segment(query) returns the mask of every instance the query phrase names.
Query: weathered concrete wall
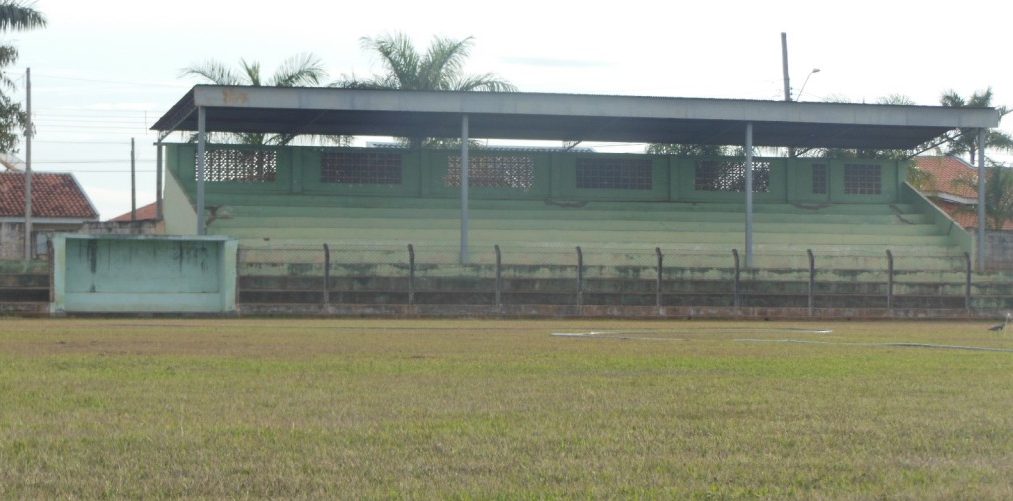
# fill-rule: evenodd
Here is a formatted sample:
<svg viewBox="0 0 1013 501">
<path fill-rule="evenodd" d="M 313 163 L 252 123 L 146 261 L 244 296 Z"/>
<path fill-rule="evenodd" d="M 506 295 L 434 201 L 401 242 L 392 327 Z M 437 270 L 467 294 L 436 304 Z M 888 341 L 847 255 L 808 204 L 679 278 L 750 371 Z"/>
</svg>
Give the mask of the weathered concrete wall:
<svg viewBox="0 0 1013 501">
<path fill-rule="evenodd" d="M 53 293 L 54 299 L 52 308 L 55 313 L 71 312 L 92 313 L 115 312 L 229 312 L 235 310 L 236 242 L 223 237 L 196 237 L 182 238 L 125 236 L 59 235 L 54 240 Z"/>
<path fill-rule="evenodd" d="M 148 220 L 143 221 L 129 222 L 111 221 L 97 222 L 89 222 L 84 224 L 79 232 L 85 234 L 94 234 L 98 235 L 105 234 L 140 235 L 147 235 L 164 234 L 164 229 L 163 225 L 160 221 Z"/>
<path fill-rule="evenodd" d="M 986 233 L 986 266 L 989 270 L 1002 271 L 1013 271 L 1013 231 L 995 231 Z"/>
<path fill-rule="evenodd" d="M 4 222 L 0 222 L 0 259 L 19 259 L 23 258 L 24 248 L 23 237 L 24 227 L 23 223 Z"/>
</svg>

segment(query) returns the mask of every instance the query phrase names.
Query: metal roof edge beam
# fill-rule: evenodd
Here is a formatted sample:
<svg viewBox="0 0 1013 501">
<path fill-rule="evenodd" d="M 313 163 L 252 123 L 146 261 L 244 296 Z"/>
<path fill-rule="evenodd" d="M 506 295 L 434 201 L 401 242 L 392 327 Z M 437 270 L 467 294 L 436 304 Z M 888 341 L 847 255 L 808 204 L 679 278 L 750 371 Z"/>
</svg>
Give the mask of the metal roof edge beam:
<svg viewBox="0 0 1013 501">
<path fill-rule="evenodd" d="M 202 107 L 385 112 L 412 112 L 555 116 L 559 117 L 646 118 L 696 120 L 726 120 L 746 122 L 819 123 L 915 127 L 976 128 L 998 126 L 999 112 L 993 108 L 953 108 L 920 106 L 823 103 L 666 97 L 580 95 L 570 94 L 366 90 L 325 88 L 293 88 L 201 85 L 193 88 L 194 106 Z"/>
</svg>

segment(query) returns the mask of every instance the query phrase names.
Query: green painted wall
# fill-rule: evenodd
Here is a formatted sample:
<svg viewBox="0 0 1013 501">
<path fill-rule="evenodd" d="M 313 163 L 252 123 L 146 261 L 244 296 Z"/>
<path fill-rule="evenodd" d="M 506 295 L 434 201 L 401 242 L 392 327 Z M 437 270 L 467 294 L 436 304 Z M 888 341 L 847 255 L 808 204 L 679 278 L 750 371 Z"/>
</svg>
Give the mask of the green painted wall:
<svg viewBox="0 0 1013 501">
<path fill-rule="evenodd" d="M 694 188 L 697 165 L 705 160 L 740 162 L 736 157 L 704 159 L 631 154 L 550 152 L 529 152 L 478 148 L 471 151 L 471 159 L 487 156 L 511 156 L 528 157 L 533 160 L 534 182 L 529 189 L 472 187 L 471 198 L 477 200 L 644 201 L 742 202 L 745 196 L 740 192 L 701 191 Z M 210 145 L 209 150 L 225 148 L 245 150 L 268 149 L 277 152 L 277 175 L 272 182 L 208 182 L 205 187 L 209 196 L 217 194 L 257 195 L 290 193 L 322 195 L 442 198 L 455 198 L 459 196 L 458 188 L 445 183 L 450 158 L 460 155 L 457 150 L 428 150 L 418 151 L 354 148 L 291 147 L 268 148 L 231 145 Z M 769 190 L 754 194 L 755 203 L 819 203 L 878 204 L 898 202 L 900 185 L 906 168 L 903 162 L 883 160 L 830 160 L 771 158 L 756 157 L 757 161 L 771 164 Z M 321 154 L 325 151 L 370 152 L 401 155 L 402 161 L 401 184 L 357 185 L 320 182 Z M 576 163 L 583 157 L 606 159 L 647 159 L 652 167 L 652 185 L 650 189 L 582 189 L 577 187 Z M 844 193 L 844 172 L 846 163 L 872 164 L 881 166 L 881 190 L 880 194 L 858 195 Z M 195 191 L 195 146 L 191 144 L 167 145 L 166 165 L 189 195 Z M 827 163 L 830 185 L 828 194 L 813 194 L 811 167 L 814 163 Z"/>
<path fill-rule="evenodd" d="M 50 306 L 53 312 L 227 312 L 235 311 L 236 257 L 237 242 L 224 237 L 166 237 L 110 235 L 106 236 L 65 234 L 54 237 L 54 303 Z"/>
</svg>

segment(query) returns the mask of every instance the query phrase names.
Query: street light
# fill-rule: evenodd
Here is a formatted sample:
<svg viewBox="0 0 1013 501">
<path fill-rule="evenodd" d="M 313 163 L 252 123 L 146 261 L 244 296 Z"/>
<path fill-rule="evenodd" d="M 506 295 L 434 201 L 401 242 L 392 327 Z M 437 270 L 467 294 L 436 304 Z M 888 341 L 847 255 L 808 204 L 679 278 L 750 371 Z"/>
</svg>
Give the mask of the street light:
<svg viewBox="0 0 1013 501">
<path fill-rule="evenodd" d="M 813 68 L 807 76 L 802 85 L 798 94 L 795 99 L 795 101 L 799 101 L 806 85 L 809 79 L 812 75 L 821 71 L 819 68 Z"/>
</svg>

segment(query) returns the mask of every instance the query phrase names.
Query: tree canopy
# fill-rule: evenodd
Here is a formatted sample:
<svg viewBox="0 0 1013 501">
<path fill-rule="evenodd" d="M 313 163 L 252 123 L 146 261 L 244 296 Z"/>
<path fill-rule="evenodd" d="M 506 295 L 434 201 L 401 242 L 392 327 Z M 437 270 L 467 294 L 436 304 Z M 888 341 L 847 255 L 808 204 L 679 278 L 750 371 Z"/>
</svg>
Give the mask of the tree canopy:
<svg viewBox="0 0 1013 501">
<path fill-rule="evenodd" d="M 940 101 L 943 106 L 952 107 L 993 107 L 993 93 L 990 86 L 984 90 L 975 92 L 969 97 L 965 98 L 952 89 L 943 93 Z M 955 155 L 969 154 L 970 162 L 974 164 L 979 150 L 977 129 L 971 128 L 961 128 L 958 136 L 950 144 L 946 154 Z M 992 129 L 987 132 L 985 143 L 986 150 L 993 149 L 1003 151 L 1013 151 L 1013 137 L 998 130 Z M 995 106 L 1003 117 L 1012 110 L 1004 106 Z"/>
<path fill-rule="evenodd" d="M 29 125 L 29 118 L 19 103 L 7 93 L 15 88 L 13 82 L 5 69 L 18 60 L 18 49 L 12 45 L 7 43 L 0 43 L 0 152 L 16 152 L 19 136 Z M 0 4 L 0 33 L 5 33 L 11 31 L 21 31 L 45 27 L 46 19 L 44 15 L 23 1 L 17 0 L 2 0 Z"/>
</svg>

